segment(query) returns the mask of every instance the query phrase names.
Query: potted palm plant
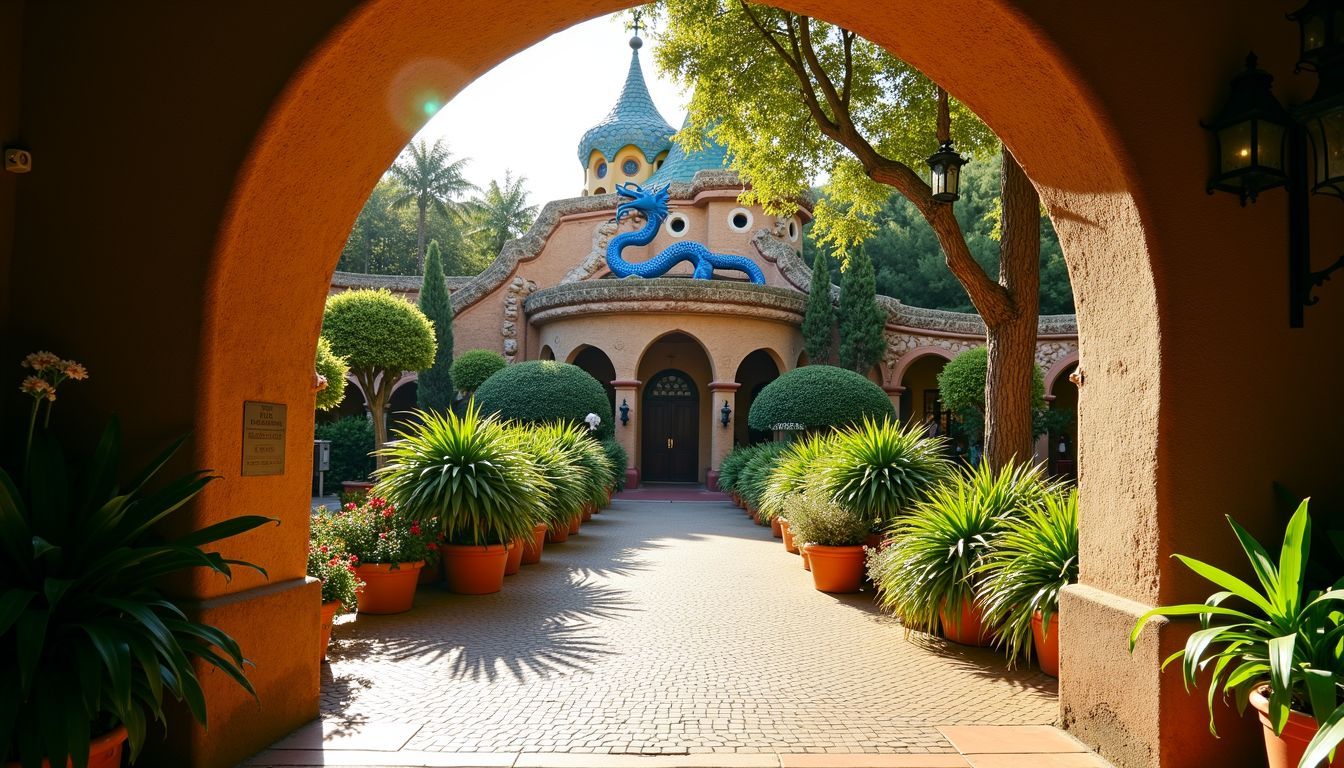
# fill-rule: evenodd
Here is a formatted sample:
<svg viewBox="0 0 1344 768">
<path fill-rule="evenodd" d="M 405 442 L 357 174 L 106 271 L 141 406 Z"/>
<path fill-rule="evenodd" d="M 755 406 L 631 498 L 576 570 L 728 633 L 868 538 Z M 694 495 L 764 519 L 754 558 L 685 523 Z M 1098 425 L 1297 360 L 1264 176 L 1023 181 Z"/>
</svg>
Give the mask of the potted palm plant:
<svg viewBox="0 0 1344 768">
<path fill-rule="evenodd" d="M 982 578 L 979 597 L 986 623 L 996 628 L 995 640 L 1004 647 L 1011 665 L 1021 658 L 1030 663 L 1034 651 L 1041 670 L 1052 676 L 1058 676 L 1058 620 L 1059 593 L 1063 587 L 1076 582 L 1078 577 L 1078 522 L 1076 490 L 1048 494 L 1037 504 L 1029 505 L 1007 523 L 992 549 L 971 574 Z"/>
<path fill-rule="evenodd" d="M 1249 704 L 1258 711 L 1271 768 L 1315 768 L 1344 766 L 1344 756 L 1336 749 L 1344 740 L 1344 597 L 1344 575 L 1322 590 L 1309 588 L 1308 574 L 1312 532 L 1307 500 L 1303 500 L 1289 521 L 1277 564 L 1261 544 L 1229 516 L 1228 520 L 1246 555 L 1257 582 L 1255 586 L 1212 565 L 1178 554 L 1176 558 L 1219 590 L 1202 603 L 1158 607 L 1140 617 L 1130 635 L 1131 652 L 1150 617 L 1199 617 L 1200 627 L 1166 663 L 1180 659 L 1187 687 L 1199 686 L 1205 673 L 1210 673 L 1208 704 L 1212 716 L 1217 691 L 1232 695 L 1240 712 Z"/>
<path fill-rule="evenodd" d="M 185 441 L 179 439 L 123 485 L 120 463 L 121 431 L 115 419 L 108 423 L 93 453 L 70 459 L 56 438 L 37 425 L 38 408 L 45 403 L 47 421 L 60 383 L 86 377 L 83 367 L 45 352 L 24 360 L 34 372 L 23 384 L 33 399 L 32 417 L 20 465 L 0 467 L 0 691 L 0 763 L 31 768 L 43 765 L 120 766 L 125 741 L 133 763 L 144 745 L 149 719 L 164 721 L 164 694 L 183 702 L 195 720 L 206 725 L 207 713 L 196 663 L 215 667 L 250 693 L 254 692 L 243 671 L 245 660 L 240 646 L 220 629 L 192 620 L 162 590 L 163 580 L 200 567 L 230 578 L 233 566 L 264 570 L 204 549 L 214 543 L 275 521 L 261 516 L 239 516 L 186 534 L 166 536 L 157 528 L 216 478 L 201 470 L 162 483 L 156 477 Z"/>
<path fill-rule="evenodd" d="M 544 480 L 543 503 L 538 509 L 530 541 L 525 540 L 520 563 L 533 564 L 540 561 L 546 540 L 560 542 L 567 540 L 570 520 L 581 511 L 586 495 L 584 486 L 574 480 L 579 472 L 576 454 L 564 447 L 557 438 L 560 428 L 553 425 L 521 425 L 512 427 L 521 447 L 537 467 Z"/>
<path fill-rule="evenodd" d="M 825 494 L 814 490 L 803 493 L 789 509 L 791 528 L 796 540 L 800 542 L 809 562 L 815 588 L 820 591 L 831 593 L 848 593 L 860 591 L 864 572 L 864 541 L 870 530 L 870 523 L 867 518 L 838 503 Z"/>
<path fill-rule="evenodd" d="M 449 589 L 464 594 L 488 594 L 502 589 L 509 544 L 530 535 L 542 510 L 547 482 L 512 432 L 494 416 L 483 418 L 473 403 L 462 416 L 452 413 L 418 412 L 415 422 L 382 450 L 386 465 L 377 472 L 376 492 L 395 502 L 405 517 L 424 526 L 433 526 L 445 542 L 441 547 Z"/>
</svg>

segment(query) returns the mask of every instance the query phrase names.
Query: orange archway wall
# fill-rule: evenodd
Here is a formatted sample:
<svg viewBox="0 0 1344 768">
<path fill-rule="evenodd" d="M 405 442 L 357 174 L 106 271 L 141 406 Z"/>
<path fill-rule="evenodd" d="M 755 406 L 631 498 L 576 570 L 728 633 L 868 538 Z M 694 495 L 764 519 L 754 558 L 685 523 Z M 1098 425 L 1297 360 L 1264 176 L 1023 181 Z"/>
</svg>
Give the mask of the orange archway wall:
<svg viewBox="0 0 1344 768">
<path fill-rule="evenodd" d="M 117 411 L 140 454 L 190 428 L 196 435 L 188 465 L 213 468 L 222 476 L 190 511 L 184 526 L 262 510 L 284 524 L 240 539 L 229 551 L 267 565 L 271 579 L 192 580 L 176 586 L 202 616 L 234 632 L 254 659 L 260 704 L 211 678 L 211 730 L 186 728 L 179 716 L 161 756 L 168 765 L 228 765 L 316 713 L 317 667 L 302 638 L 316 636 L 316 597 L 303 578 L 314 341 L 336 257 L 368 189 L 422 122 L 426 99 L 446 100 L 501 59 L 570 24 L 629 5 L 628 0 L 306 0 L 294 3 L 134 5 L 58 4 L 0 0 L 10 19 L 0 50 L 22 42 L 20 66 L 0 69 L 0 129 L 17 131 L 40 171 L 0 179 L 0 268 L 7 277 L 4 352 L 47 346 L 87 362 L 95 376 L 61 411 L 65 426 L 91 425 Z M 1221 515 L 1232 513 L 1259 533 L 1272 531 L 1270 480 L 1335 498 L 1344 407 L 1336 393 L 1344 328 L 1344 295 L 1327 296 L 1300 332 L 1286 328 L 1285 224 L 1280 197 L 1243 210 L 1231 198 L 1202 194 L 1211 148 L 1196 120 L 1214 113 L 1247 48 L 1279 75 L 1283 100 L 1303 99 L 1312 82 L 1290 76 L 1296 33 L 1281 17 L 1294 1 L 1229 0 L 1218 7 L 1157 2 L 1059 4 L 1050 0 L 899 0 L 878 6 L 862 0 L 789 0 L 781 5 L 840 23 L 894 50 L 962 98 L 998 132 L 1036 182 L 1064 245 L 1078 305 L 1083 383 L 1080 393 L 1084 583 L 1065 598 L 1062 721 L 1118 764 L 1137 766 L 1235 765 L 1249 752 L 1233 726 L 1217 744 L 1208 739 L 1202 701 L 1156 667 L 1186 629 L 1173 624 L 1148 633 L 1132 657 L 1124 642 L 1135 615 L 1156 602 L 1202 596 L 1205 589 L 1170 561 L 1174 550 L 1231 563 Z M 240 478 L 241 405 L 247 399 L 289 405 L 288 471 L 275 478 Z M 1245 386 L 1252 359 L 1261 393 L 1290 395 L 1301 418 L 1286 422 Z M 1316 235 L 1320 252 L 1339 252 L 1344 233 L 1323 207 Z"/>
</svg>

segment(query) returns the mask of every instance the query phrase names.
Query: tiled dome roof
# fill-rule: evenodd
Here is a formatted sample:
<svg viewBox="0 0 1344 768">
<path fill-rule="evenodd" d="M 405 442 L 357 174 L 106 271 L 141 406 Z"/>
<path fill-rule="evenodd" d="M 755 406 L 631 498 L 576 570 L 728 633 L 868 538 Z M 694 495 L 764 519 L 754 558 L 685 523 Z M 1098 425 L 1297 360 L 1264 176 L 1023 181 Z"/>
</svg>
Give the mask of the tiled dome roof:
<svg viewBox="0 0 1344 768">
<path fill-rule="evenodd" d="M 624 87 L 615 105 L 605 118 L 586 132 L 579 143 L 578 152 L 580 163 L 586 166 L 593 150 L 598 150 L 609 163 L 623 146 L 634 145 L 640 149 L 648 162 L 652 163 L 658 155 L 669 149 L 669 140 L 674 130 L 660 114 L 649 93 L 641 68 L 638 51 L 643 42 L 637 37 L 632 37 L 630 43 L 632 50 L 631 64 Z"/>
<path fill-rule="evenodd" d="M 652 175 L 645 183 L 645 187 L 652 188 L 656 185 L 678 182 L 689 183 L 698 171 L 705 170 L 721 170 L 727 167 L 727 148 L 706 134 L 702 138 L 703 145 L 700 149 L 687 153 L 678 142 L 672 142 L 672 147 L 661 168 Z M 690 125 L 689 114 L 684 121 L 682 129 L 685 130 Z"/>
</svg>

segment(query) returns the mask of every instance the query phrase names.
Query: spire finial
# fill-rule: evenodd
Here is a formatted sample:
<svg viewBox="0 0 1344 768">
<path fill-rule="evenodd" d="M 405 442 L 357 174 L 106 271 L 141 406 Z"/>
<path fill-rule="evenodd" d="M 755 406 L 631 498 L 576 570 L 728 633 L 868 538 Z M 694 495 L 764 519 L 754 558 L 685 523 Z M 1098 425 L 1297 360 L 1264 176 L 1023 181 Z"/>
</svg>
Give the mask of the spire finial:
<svg viewBox="0 0 1344 768">
<path fill-rule="evenodd" d="M 628 27 L 633 34 L 629 42 L 630 47 L 636 51 L 641 47 L 643 42 L 639 35 L 644 27 L 642 19 L 645 11 L 641 8 L 636 8 L 630 11 L 631 21 Z"/>
</svg>

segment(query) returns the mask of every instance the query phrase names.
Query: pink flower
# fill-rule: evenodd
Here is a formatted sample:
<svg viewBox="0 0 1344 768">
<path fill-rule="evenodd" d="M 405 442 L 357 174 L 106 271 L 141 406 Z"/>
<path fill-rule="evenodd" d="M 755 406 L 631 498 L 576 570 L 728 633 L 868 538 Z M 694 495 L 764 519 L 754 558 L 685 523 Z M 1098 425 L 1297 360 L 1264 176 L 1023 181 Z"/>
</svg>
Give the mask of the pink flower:
<svg viewBox="0 0 1344 768">
<path fill-rule="evenodd" d="M 347 503 L 343 508 L 348 511 L 353 511 L 358 507 L 353 503 Z"/>
<path fill-rule="evenodd" d="M 394 510 L 390 508 L 384 510 L 382 514 L 384 518 L 391 518 L 394 514 Z"/>
<path fill-rule="evenodd" d="M 379 533 L 379 539 L 385 540 L 387 537 L 387 532 L 383 532 Z"/>
<path fill-rule="evenodd" d="M 359 562 L 359 558 L 354 555 L 350 555 L 349 561 L 351 565 L 357 565 Z"/>
</svg>

